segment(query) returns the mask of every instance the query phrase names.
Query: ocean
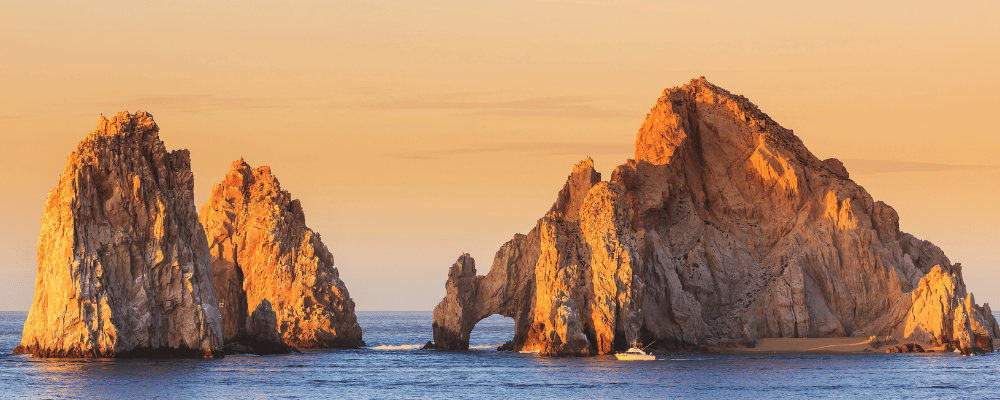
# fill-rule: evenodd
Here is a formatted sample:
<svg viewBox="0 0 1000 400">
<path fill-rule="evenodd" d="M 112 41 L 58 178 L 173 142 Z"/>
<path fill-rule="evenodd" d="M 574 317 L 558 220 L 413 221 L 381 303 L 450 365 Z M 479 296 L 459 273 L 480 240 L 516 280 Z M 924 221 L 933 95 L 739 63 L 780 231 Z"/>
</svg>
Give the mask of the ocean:
<svg viewBox="0 0 1000 400">
<path fill-rule="evenodd" d="M 496 315 L 480 322 L 472 333 L 470 351 L 451 352 L 418 350 L 431 336 L 431 312 L 358 312 L 368 348 L 353 350 L 308 350 L 296 355 L 254 356 L 231 356 L 218 360 L 150 360 L 35 359 L 25 355 L 10 355 L 19 342 L 26 312 L 0 312 L 0 398 L 291 398 L 649 398 L 762 399 L 785 398 L 1000 398 L 1000 353 L 979 357 L 963 357 L 953 354 L 901 354 L 825 355 L 785 354 L 713 354 L 691 353 L 657 354 L 657 361 L 619 362 L 612 356 L 576 358 L 552 358 L 494 350 L 513 336 L 513 320 Z"/>
</svg>

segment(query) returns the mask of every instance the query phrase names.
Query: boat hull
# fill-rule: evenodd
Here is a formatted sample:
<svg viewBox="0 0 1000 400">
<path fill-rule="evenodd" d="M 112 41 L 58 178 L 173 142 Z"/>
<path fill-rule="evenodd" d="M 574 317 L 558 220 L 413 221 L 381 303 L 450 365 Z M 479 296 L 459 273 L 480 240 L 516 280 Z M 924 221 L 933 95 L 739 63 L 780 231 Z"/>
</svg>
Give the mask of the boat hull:
<svg viewBox="0 0 1000 400">
<path fill-rule="evenodd" d="M 618 360 L 637 361 L 646 361 L 655 360 L 655 355 L 651 354 L 644 355 L 630 354 L 616 353 L 615 355 Z"/>
</svg>

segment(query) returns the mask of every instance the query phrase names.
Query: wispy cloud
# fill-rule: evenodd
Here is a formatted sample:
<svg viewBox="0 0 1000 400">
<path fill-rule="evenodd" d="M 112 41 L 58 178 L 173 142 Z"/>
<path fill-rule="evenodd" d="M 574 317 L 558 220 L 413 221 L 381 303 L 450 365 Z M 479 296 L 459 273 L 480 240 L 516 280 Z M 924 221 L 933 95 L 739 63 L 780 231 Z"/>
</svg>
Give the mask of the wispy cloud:
<svg viewBox="0 0 1000 400">
<path fill-rule="evenodd" d="M 592 99 L 580 96 L 546 96 L 515 99 L 495 99 L 496 94 L 472 93 L 454 93 L 429 95 L 417 98 L 372 98 L 379 93 L 359 93 L 364 100 L 337 101 L 333 104 L 326 103 L 326 107 L 363 109 L 368 110 L 450 110 L 484 115 L 589 118 L 620 117 L 630 115 L 620 111 L 597 107 L 591 104 Z M 155 95 L 134 97 L 118 101 L 107 102 L 99 105 L 117 110 L 166 110 L 182 112 L 198 112 L 223 110 L 264 108 L 285 105 L 259 98 L 231 98 L 200 94 L 186 95 Z M 324 103 L 324 99 L 295 99 L 294 104 L 316 107 Z"/>
<path fill-rule="evenodd" d="M 590 104 L 591 99 L 579 96 L 554 96 L 532 97 L 518 99 L 494 100 L 477 99 L 474 94 L 452 94 L 432 96 L 415 99 L 398 99 L 380 100 L 354 104 L 353 107 L 382 110 L 447 110 L 464 111 L 478 114 L 508 116 L 539 116 L 552 117 L 595 118 L 618 117 L 628 115 L 620 111 L 596 107 Z"/>
<path fill-rule="evenodd" d="M 686 4 L 678 2 L 667 2 L 652 0 L 619 0 L 615 1 L 597 0 L 542 0 L 546 2 L 570 4 L 578 6 L 586 6 L 608 8 L 631 9 L 654 11 L 689 12 L 694 12 L 696 5 Z"/>
<path fill-rule="evenodd" d="M 968 169 L 995 168 L 1000 168 L 996 166 L 972 165 L 946 164 L 894 161 L 892 160 L 842 160 L 850 173 L 855 174 L 889 173 L 894 172 L 923 172 L 944 171 Z"/>
<path fill-rule="evenodd" d="M 114 101 L 101 104 L 103 106 L 112 107 L 116 110 L 127 110 L 132 111 L 139 110 L 152 111 L 164 109 L 181 112 L 196 112 L 239 109 L 258 108 L 269 107 L 267 103 L 258 99 L 248 98 L 227 98 L 201 94 L 188 94 L 190 95 L 150 96 L 140 96 L 118 101 Z"/>
<path fill-rule="evenodd" d="M 411 159 L 441 159 L 467 155 L 487 153 L 519 153 L 540 156 L 575 155 L 582 157 L 592 155 L 617 154 L 633 154 L 633 145 L 616 143 L 609 144 L 593 143 L 558 142 L 534 142 L 532 143 L 525 143 L 505 144 L 437 150 L 406 152 L 389 154 L 389 157 Z"/>
</svg>

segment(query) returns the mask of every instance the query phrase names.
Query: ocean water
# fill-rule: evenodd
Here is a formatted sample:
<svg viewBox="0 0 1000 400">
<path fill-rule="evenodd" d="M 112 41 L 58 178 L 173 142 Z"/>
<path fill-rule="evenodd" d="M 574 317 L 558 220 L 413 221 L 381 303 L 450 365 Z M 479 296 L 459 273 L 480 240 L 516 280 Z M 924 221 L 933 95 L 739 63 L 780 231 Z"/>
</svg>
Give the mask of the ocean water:
<svg viewBox="0 0 1000 400">
<path fill-rule="evenodd" d="M 658 354 L 655 362 L 619 362 L 612 356 L 577 358 L 544 358 L 536 355 L 493 351 L 513 336 L 513 321 L 496 315 L 479 323 L 472 334 L 472 351 L 453 352 L 419 350 L 420 345 L 431 339 L 431 312 L 358 312 L 368 349 L 307 351 L 297 355 L 255 356 L 230 356 L 220 360 L 116 360 L 42 359 L 10 354 L 19 341 L 26 312 L 0 312 L 0 398 L 579 398 L 755 398 L 1000 398 L 1000 353 L 981 357 L 962 357 L 952 354 L 924 354 L 804 355 L 786 354 L 752 355 L 687 353 Z"/>
</svg>

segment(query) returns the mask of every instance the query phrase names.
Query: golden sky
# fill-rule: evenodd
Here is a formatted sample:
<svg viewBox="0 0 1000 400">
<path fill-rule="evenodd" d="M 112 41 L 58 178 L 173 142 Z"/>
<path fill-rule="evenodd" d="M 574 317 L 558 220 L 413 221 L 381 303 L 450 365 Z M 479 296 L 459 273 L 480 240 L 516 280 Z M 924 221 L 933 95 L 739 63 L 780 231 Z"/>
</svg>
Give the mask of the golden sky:
<svg viewBox="0 0 1000 400">
<path fill-rule="evenodd" d="M 144 110 L 154 114 L 167 149 L 191 149 L 198 209 L 232 162 L 242 156 L 253 166 L 270 165 L 284 188 L 302 201 L 309 226 L 322 235 L 359 310 L 431 310 L 443 296 L 447 269 L 463 251 L 473 254 L 483 275 L 500 245 L 518 233 L 526 233 L 551 205 L 574 163 L 590 155 L 605 178 L 630 156 L 636 131 L 662 90 L 703 75 L 715 84 L 747 97 L 782 125 L 793 130 L 816 156 L 841 158 L 858 184 L 899 211 L 901 229 L 939 245 L 953 262 L 962 262 L 968 287 L 980 302 L 1000 302 L 1000 219 L 994 202 L 1000 195 L 1000 121 L 1000 1 L 940 2 L 887 2 L 849 1 L 818 5 L 812 2 L 640 1 L 175 1 L 152 4 L 120 1 L 64 2 L 6 0 L 0 3 L 0 202 L 0 310 L 27 310 L 31 303 L 36 269 L 35 251 L 44 202 L 77 142 L 95 128 L 100 114 Z"/>
</svg>

